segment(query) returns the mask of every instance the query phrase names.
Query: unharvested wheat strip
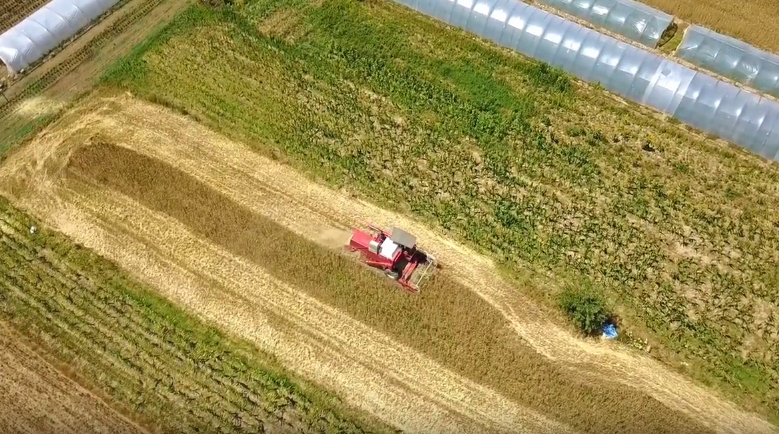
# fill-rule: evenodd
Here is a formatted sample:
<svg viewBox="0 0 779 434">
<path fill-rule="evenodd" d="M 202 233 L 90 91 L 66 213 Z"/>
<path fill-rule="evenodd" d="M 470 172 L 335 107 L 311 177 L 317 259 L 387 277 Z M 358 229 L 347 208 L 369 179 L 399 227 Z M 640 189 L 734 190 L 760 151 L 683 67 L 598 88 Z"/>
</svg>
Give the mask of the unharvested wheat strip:
<svg viewBox="0 0 779 434">
<path fill-rule="evenodd" d="M 156 235 L 160 246 L 166 247 L 169 257 L 179 257 L 182 263 L 188 262 L 190 268 L 200 270 L 239 293 L 252 294 L 252 300 L 275 312 L 285 312 L 285 317 L 298 317 L 302 320 L 296 323 L 310 334 L 316 335 L 319 341 L 329 341 L 334 348 L 341 347 L 342 352 L 360 360 L 364 366 L 381 366 L 404 384 L 442 393 L 438 399 L 445 406 L 464 410 L 475 407 L 474 411 L 465 411 L 465 415 L 476 420 L 486 418 L 491 425 L 500 426 L 507 430 L 523 425 L 535 432 L 540 432 L 548 427 L 556 432 L 565 432 L 564 426 L 555 426 L 541 416 L 525 410 L 485 388 L 453 375 L 434 362 L 421 358 L 413 352 L 337 311 L 278 282 L 274 283 L 274 291 L 257 292 L 251 288 L 259 281 L 274 281 L 271 277 L 258 271 L 257 267 L 195 238 L 177 221 L 156 216 L 129 200 L 115 196 L 101 196 L 90 194 L 88 198 L 79 198 L 79 204 L 92 212 L 117 218 L 123 215 L 131 231 L 150 237 Z M 375 344 L 368 352 L 364 349 L 368 342 Z"/>
<path fill-rule="evenodd" d="M 257 213 L 273 219 L 296 233 L 317 242 L 323 228 L 332 227 L 335 221 L 355 225 L 374 222 L 387 227 L 397 225 L 410 230 L 427 246 L 435 246 L 433 253 L 447 268 L 449 273 L 481 295 L 509 319 L 521 336 L 549 358 L 578 361 L 577 348 L 583 344 L 563 330 L 549 325 L 530 322 L 528 318 L 535 318 L 533 303 L 520 297 L 517 291 L 496 278 L 496 270 L 490 261 L 437 235 L 414 221 L 342 195 L 312 183 L 292 170 L 250 151 L 246 147 L 197 129 L 172 129 L 177 135 L 167 136 L 148 129 L 140 129 L 133 133 L 133 139 L 127 146 L 176 166 L 218 189 L 233 200 Z M 126 125 L 135 125 L 149 120 L 140 116 Z M 155 146 L 163 141 L 167 146 Z M 558 341 L 566 341 L 567 345 L 560 345 Z"/>
<path fill-rule="evenodd" d="M 400 225 L 416 235 L 447 267 L 447 272 L 478 293 L 498 309 L 513 325 L 519 335 L 547 357 L 573 364 L 586 363 L 597 365 L 606 373 L 612 372 L 608 379 L 640 388 L 672 408 L 685 409 L 703 424 L 724 433 L 775 433 L 777 429 L 758 416 L 743 412 L 730 403 L 648 358 L 634 355 L 607 346 L 595 346 L 581 342 L 559 327 L 528 320 L 536 317 L 534 304 L 500 279 L 491 261 L 438 235 L 415 221 L 338 193 L 312 182 L 290 168 L 258 155 L 244 146 L 231 141 L 162 108 L 127 99 L 122 102 L 126 113 L 117 114 L 110 124 L 115 125 L 127 115 L 134 121 L 125 123 L 127 133 L 134 138 L 125 145 L 180 167 L 209 184 L 218 186 L 230 198 L 256 212 L 274 219 L 297 233 L 316 241 L 320 230 L 336 221 L 345 221 L 355 224 L 374 222 L 384 226 Z M 137 127 L 153 120 L 163 132 Z M 258 193 L 252 193 L 259 183 L 266 187 Z M 274 197 L 268 197 L 267 192 L 282 192 Z"/>
<path fill-rule="evenodd" d="M 224 280 L 233 279 L 237 276 L 251 276 L 252 264 L 243 264 L 245 269 L 230 270 L 230 264 L 235 263 L 236 258 L 214 250 L 213 254 L 222 256 L 225 264 L 215 268 L 209 274 L 216 277 L 220 274 L 219 279 Z M 321 314 L 327 307 L 317 303 L 312 299 L 308 299 L 308 303 L 312 303 L 316 306 L 313 310 L 309 309 L 305 314 L 305 318 L 317 324 L 324 324 L 310 330 L 339 330 L 337 336 L 344 335 L 344 319 L 340 318 L 327 324 L 324 319 L 313 317 Z M 274 306 L 274 311 L 279 309 L 289 312 L 299 311 L 304 305 L 299 305 L 303 297 L 293 291 L 290 295 L 288 302 L 299 304 L 295 306 Z M 150 227 L 155 227 L 155 224 L 139 215 L 134 215 L 129 220 L 138 225 L 133 230 L 142 233 Z M 205 243 L 190 247 L 194 257 L 197 257 L 197 252 L 209 251 L 209 245 Z M 260 275 L 244 281 L 242 286 L 249 286 L 255 281 L 267 278 L 267 276 Z M 209 263 L 195 264 L 196 269 L 208 270 Z M 274 301 L 278 303 L 279 293 L 277 292 L 267 299 L 268 302 Z M 431 369 L 436 372 L 442 368 L 438 366 L 428 366 L 416 369 Z M 407 363 L 407 355 L 397 359 L 398 364 Z M 492 402 L 499 402 L 500 398 L 496 395 L 488 399 Z M 108 199 L 100 198 L 99 203 L 106 204 Z M 338 311 L 327 308 L 334 317 Z M 378 335 L 372 337 L 368 341 L 380 340 Z M 385 338 L 384 343 L 389 346 L 392 342 Z M 366 333 L 369 329 L 362 327 L 361 333 Z M 375 364 L 378 360 L 372 359 L 367 363 Z M 183 250 L 181 244 L 175 248 L 179 251 Z M 382 355 L 380 359 L 387 359 L 387 355 Z M 415 377 L 412 381 L 419 381 Z M 429 386 L 435 387 L 437 385 L 433 384 Z M 122 212 L 127 213 L 126 208 Z M 453 381 L 447 379 L 447 383 Z M 132 202 L 126 204 L 131 206 Z M 488 392 L 484 389 L 482 393 Z M 153 230 L 149 235 L 154 234 Z"/>
<path fill-rule="evenodd" d="M 201 279 L 129 238 L 117 237 L 112 231 L 105 231 L 92 223 L 89 217 L 78 210 L 70 208 L 60 218 L 77 223 L 83 231 L 76 238 L 86 245 L 127 267 L 137 267 L 143 280 L 161 290 L 163 294 L 191 309 L 203 319 L 215 322 L 230 331 L 256 343 L 266 350 L 275 354 L 288 366 L 349 397 L 363 397 L 353 404 L 375 414 L 396 425 L 417 432 L 463 432 L 485 430 L 448 412 L 436 408 L 428 402 L 382 379 L 381 375 L 354 362 L 348 356 L 332 351 L 306 351 L 310 346 L 304 342 L 297 342 L 267 323 L 263 310 L 258 305 L 235 299 L 234 295 L 227 293 L 215 293 L 213 286 L 205 285 Z M 379 394 L 367 393 L 367 384 L 372 389 L 379 390 Z M 253 286 L 267 286 L 269 282 L 257 281 Z M 426 410 L 421 415 L 417 410 L 421 408 Z M 373 398 L 370 402 L 365 397 Z"/>
<path fill-rule="evenodd" d="M 260 189 L 250 182 L 243 183 L 238 170 L 233 178 L 221 179 L 213 185 L 233 185 L 221 191 L 241 204 L 282 224 L 299 234 L 316 242 L 322 229 L 334 220 L 331 216 L 337 213 L 354 224 L 370 221 L 387 227 L 397 225 L 408 229 L 417 236 L 446 267 L 448 273 L 470 288 L 478 292 L 508 319 L 520 336 L 548 357 L 573 364 L 593 363 L 612 375 L 604 374 L 603 379 L 607 381 L 619 381 L 632 387 L 637 386 L 671 407 L 684 409 L 711 427 L 722 432 L 740 433 L 745 431 L 766 433 L 777 432 L 757 415 L 744 414 L 733 405 L 723 400 L 710 397 L 711 392 L 703 390 L 681 376 L 669 371 L 651 359 L 635 356 L 603 346 L 593 346 L 576 340 L 560 328 L 527 320 L 536 316 L 532 311 L 533 303 L 517 294 L 517 290 L 495 278 L 497 272 L 492 266 L 478 267 L 479 261 L 470 262 L 463 259 L 463 250 L 409 220 L 363 204 L 347 204 L 345 199 L 332 193 L 316 194 L 317 187 L 306 188 L 292 196 L 308 198 L 304 201 L 299 200 L 289 201 L 286 194 L 270 198 L 252 194 Z M 276 180 L 286 180 L 284 185 L 295 185 L 287 173 L 274 173 L 258 161 L 246 160 L 247 164 L 255 165 L 254 173 L 263 176 L 262 181 L 276 188 L 284 187 Z M 208 161 L 222 161 L 234 151 L 212 156 Z M 205 163 L 199 169 L 201 173 L 207 170 Z M 325 214 L 317 223 L 313 218 Z M 476 253 L 469 253 L 467 257 L 473 257 Z M 213 183 L 210 178 L 204 182 Z M 361 208 L 366 211 L 356 213 Z M 720 409 L 713 413 L 712 408 Z"/>
</svg>

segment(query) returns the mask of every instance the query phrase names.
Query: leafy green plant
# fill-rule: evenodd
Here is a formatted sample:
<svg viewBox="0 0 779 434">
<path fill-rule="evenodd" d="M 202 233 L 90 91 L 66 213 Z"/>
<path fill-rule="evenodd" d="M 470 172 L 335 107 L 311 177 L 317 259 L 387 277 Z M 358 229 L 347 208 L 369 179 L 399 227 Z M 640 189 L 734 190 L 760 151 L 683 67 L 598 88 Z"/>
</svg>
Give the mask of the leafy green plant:
<svg viewBox="0 0 779 434">
<path fill-rule="evenodd" d="M 588 335 L 592 335 L 596 333 L 609 318 L 610 314 L 607 303 L 602 294 L 594 289 L 591 285 L 579 286 L 568 285 L 560 295 L 560 307 L 571 319 L 582 332 Z"/>
</svg>

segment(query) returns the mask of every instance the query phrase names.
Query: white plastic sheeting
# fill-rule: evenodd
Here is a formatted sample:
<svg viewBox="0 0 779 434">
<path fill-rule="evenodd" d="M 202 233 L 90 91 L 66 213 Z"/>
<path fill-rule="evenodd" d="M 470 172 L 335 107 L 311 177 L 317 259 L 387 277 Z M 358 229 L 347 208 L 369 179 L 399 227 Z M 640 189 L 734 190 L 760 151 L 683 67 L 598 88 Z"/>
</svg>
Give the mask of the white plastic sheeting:
<svg viewBox="0 0 779 434">
<path fill-rule="evenodd" d="M 0 35 L 0 58 L 12 74 L 16 73 L 42 58 L 52 50 L 77 33 L 95 19 L 115 5 L 120 0 L 53 0 L 15 26 Z"/>
<path fill-rule="evenodd" d="M 689 26 L 676 54 L 682 59 L 765 93 L 779 98 L 779 56 L 758 49 L 744 42 L 715 32 L 699 26 Z"/>
<path fill-rule="evenodd" d="M 647 51 L 625 43 L 516 0 L 394 0 L 422 13 L 486 38 L 533 58 L 547 62 L 587 81 L 598 82 L 605 88 L 626 98 L 661 111 L 703 131 L 719 136 L 767 158 L 776 160 L 779 153 L 779 104 Z"/>
<path fill-rule="evenodd" d="M 627 38 L 652 48 L 656 47 L 665 31 L 669 28 L 673 21 L 673 16 L 632 0 L 537 0 L 541 3 L 550 6 L 587 21 L 592 24 L 602 27 Z"/>
</svg>

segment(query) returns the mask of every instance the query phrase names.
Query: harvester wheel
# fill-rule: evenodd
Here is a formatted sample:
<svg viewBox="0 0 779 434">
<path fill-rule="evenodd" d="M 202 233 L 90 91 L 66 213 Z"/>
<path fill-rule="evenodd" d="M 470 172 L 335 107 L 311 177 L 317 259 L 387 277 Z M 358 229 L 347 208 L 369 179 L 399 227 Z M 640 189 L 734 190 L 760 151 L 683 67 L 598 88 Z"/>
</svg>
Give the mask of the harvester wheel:
<svg viewBox="0 0 779 434">
<path fill-rule="evenodd" d="M 392 270 L 388 270 L 386 271 L 385 272 L 386 276 L 394 280 L 397 280 L 400 276 L 401 275 L 397 272 Z"/>
</svg>

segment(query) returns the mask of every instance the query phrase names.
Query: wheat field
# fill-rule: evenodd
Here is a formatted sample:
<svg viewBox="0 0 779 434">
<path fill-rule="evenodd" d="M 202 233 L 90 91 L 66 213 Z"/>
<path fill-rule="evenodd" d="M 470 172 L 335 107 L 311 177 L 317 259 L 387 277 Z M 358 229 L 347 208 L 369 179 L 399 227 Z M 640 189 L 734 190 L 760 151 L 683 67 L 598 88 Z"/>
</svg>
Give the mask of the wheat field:
<svg viewBox="0 0 779 434">
<path fill-rule="evenodd" d="M 241 207 L 192 177 L 168 165 L 126 149 L 108 144 L 96 144 L 72 153 L 69 168 L 71 173 L 127 195 L 147 207 L 174 217 L 201 237 L 253 262 L 305 292 L 411 347 L 440 361 L 443 365 L 494 389 L 516 401 L 565 423 L 582 432 L 616 432 L 629 419 L 642 427 L 634 432 L 650 433 L 675 432 L 702 433 L 709 432 L 656 401 L 625 387 L 595 381 L 547 361 L 514 336 L 509 325 L 498 312 L 471 290 L 453 281 L 444 274 L 438 274 L 426 285 L 421 297 L 409 297 L 381 276 L 364 270 L 362 265 L 344 260 L 337 254 L 311 244 L 280 226 Z M 592 406 L 593 402 L 609 403 L 606 407 Z"/>
</svg>

